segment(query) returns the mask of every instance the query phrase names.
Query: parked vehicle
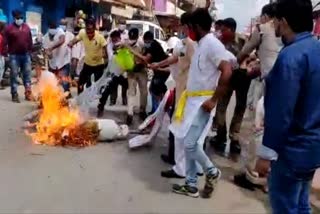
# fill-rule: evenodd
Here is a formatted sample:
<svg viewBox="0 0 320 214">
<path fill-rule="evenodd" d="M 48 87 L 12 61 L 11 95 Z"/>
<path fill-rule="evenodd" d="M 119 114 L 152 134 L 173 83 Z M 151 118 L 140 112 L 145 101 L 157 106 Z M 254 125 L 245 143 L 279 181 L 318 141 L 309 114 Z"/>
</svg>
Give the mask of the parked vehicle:
<svg viewBox="0 0 320 214">
<path fill-rule="evenodd" d="M 134 20 L 128 20 L 126 21 L 127 29 L 130 30 L 131 28 L 135 28 L 139 29 L 140 35 L 142 36 L 145 32 L 150 31 L 154 34 L 155 39 L 160 43 L 164 50 L 165 51 L 167 51 L 168 48 L 167 43 L 165 40 L 165 34 L 162 28 L 158 25 L 148 21 Z"/>
</svg>

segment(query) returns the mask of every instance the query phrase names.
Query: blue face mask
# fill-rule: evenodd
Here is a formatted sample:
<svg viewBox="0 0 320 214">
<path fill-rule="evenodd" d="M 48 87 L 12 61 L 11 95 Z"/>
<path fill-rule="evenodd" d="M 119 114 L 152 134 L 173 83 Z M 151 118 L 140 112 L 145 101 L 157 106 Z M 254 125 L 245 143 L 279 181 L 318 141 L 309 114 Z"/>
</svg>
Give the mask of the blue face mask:
<svg viewBox="0 0 320 214">
<path fill-rule="evenodd" d="M 184 39 L 188 37 L 188 36 L 183 33 L 179 33 L 178 38 L 180 39 Z"/>
</svg>

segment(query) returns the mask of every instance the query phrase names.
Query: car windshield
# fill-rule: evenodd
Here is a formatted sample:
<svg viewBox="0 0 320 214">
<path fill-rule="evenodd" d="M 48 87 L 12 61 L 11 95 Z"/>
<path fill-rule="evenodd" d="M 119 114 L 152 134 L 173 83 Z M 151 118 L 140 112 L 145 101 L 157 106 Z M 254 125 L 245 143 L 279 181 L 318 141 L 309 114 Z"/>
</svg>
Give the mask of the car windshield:
<svg viewBox="0 0 320 214">
<path fill-rule="evenodd" d="M 127 24 L 127 29 L 129 30 L 135 28 L 137 28 L 139 31 L 140 36 L 143 32 L 143 25 L 141 24 Z"/>
</svg>

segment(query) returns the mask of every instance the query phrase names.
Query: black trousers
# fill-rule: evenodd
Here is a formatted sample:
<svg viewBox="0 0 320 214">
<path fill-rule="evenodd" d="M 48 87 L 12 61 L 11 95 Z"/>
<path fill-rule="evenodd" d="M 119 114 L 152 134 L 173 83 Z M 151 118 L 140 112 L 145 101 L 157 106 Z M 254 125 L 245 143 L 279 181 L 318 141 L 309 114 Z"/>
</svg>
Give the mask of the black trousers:
<svg viewBox="0 0 320 214">
<path fill-rule="evenodd" d="M 111 92 L 111 103 L 115 104 L 117 100 L 118 94 L 118 86 L 120 85 L 122 89 L 122 94 L 121 92 L 122 97 L 122 101 L 127 100 L 127 98 L 128 82 L 127 78 L 126 78 L 121 75 L 119 76 L 115 76 L 114 79 L 114 84 L 112 85 Z M 125 104 L 124 102 L 123 104 Z"/>
<path fill-rule="evenodd" d="M 119 82 L 120 81 L 123 85 L 121 86 L 125 89 L 122 89 L 122 96 L 124 96 L 124 91 L 125 93 L 125 99 L 127 98 L 127 94 L 126 96 L 128 86 L 127 79 L 123 77 L 113 76 L 111 80 L 104 90 L 100 99 L 99 106 L 98 104 L 98 109 L 103 110 L 105 106 L 110 95 L 112 95 L 113 92 L 115 88 L 118 88 Z"/>
<path fill-rule="evenodd" d="M 170 130 L 169 135 L 169 139 L 168 152 L 168 156 L 170 160 L 175 160 L 175 138 L 172 132 Z M 169 114 L 171 121 L 174 114 L 175 110 L 175 105 L 176 105 L 175 101 L 176 95 L 174 91 L 174 98 L 173 98 L 174 100 L 173 105 L 171 107 Z"/>
<path fill-rule="evenodd" d="M 82 93 L 83 89 L 84 91 L 84 87 L 86 84 L 86 87 L 90 87 L 92 83 L 91 84 L 91 79 L 92 73 L 94 76 L 94 81 L 96 81 L 100 79 L 100 78 L 103 74 L 104 68 L 106 66 L 102 65 L 94 66 L 90 66 L 86 64 L 84 64 L 84 66 L 79 76 L 78 87 L 78 94 Z"/>
<path fill-rule="evenodd" d="M 217 137 L 222 141 L 226 141 L 227 136 L 226 117 L 226 111 L 233 93 L 235 90 L 236 100 L 236 104 L 230 128 L 229 136 L 231 140 L 237 141 L 241 126 L 244 114 L 246 109 L 247 103 L 247 96 L 248 92 L 251 82 L 251 78 L 247 75 L 247 71 L 244 69 L 239 69 L 234 71 L 231 78 L 231 82 L 226 92 L 222 98 L 218 102 L 217 106 L 217 110 L 215 120 L 217 127 Z"/>
</svg>

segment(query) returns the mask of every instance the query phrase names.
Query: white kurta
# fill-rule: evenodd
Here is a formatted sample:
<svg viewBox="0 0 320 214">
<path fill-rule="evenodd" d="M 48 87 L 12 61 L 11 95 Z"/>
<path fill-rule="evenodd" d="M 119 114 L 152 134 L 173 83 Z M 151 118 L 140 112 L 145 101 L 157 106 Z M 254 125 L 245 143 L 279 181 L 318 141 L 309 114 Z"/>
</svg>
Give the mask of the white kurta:
<svg viewBox="0 0 320 214">
<path fill-rule="evenodd" d="M 187 85 L 187 91 L 213 91 L 216 89 L 220 75 L 218 68 L 222 60 L 230 61 L 234 61 L 234 56 L 228 52 L 220 41 L 212 34 L 208 34 L 200 40 L 198 45 L 192 58 Z M 211 97 L 205 96 L 199 97 L 188 97 L 184 112 L 184 119 L 180 122 L 175 122 L 174 120 L 170 127 L 171 132 L 172 131 L 176 138 L 184 139 L 188 132 L 197 113 L 203 102 Z M 215 113 L 215 108 L 212 112 L 206 128 L 204 130 L 202 135 L 199 140 L 199 143 L 203 143 L 208 132 L 211 126 L 213 117 Z"/>
</svg>

